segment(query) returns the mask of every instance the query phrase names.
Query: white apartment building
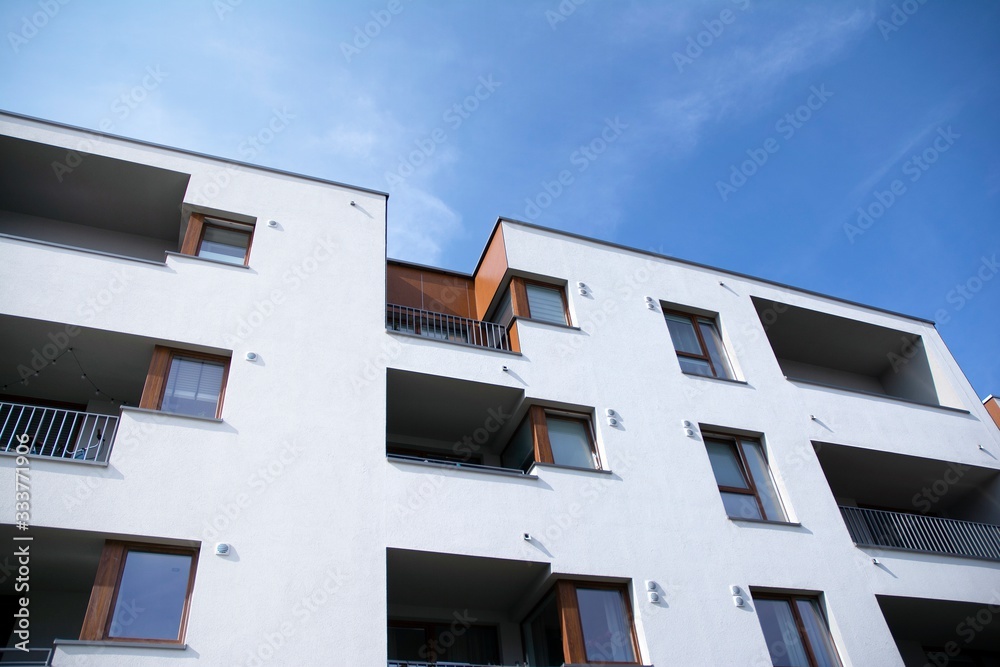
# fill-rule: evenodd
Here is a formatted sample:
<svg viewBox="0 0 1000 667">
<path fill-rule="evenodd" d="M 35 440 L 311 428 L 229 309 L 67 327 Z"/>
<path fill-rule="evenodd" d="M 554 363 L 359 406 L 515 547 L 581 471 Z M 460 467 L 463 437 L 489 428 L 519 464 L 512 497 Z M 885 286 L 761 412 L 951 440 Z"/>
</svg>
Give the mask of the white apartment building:
<svg viewBox="0 0 1000 667">
<path fill-rule="evenodd" d="M 385 259 L 387 194 L 3 113 L 0 117 L 0 541 L 0 665 L 320 665 L 382 667 L 619 665 L 924 667 L 1000 665 L 1000 433 L 931 322 L 715 268 L 500 218 L 472 275 Z"/>
</svg>

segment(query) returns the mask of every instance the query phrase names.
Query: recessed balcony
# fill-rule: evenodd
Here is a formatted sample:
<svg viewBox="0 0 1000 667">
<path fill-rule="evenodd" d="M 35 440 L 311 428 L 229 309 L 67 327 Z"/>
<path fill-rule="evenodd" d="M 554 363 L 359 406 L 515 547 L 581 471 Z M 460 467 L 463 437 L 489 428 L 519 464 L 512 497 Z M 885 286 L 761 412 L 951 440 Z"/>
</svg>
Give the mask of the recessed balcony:
<svg viewBox="0 0 1000 667">
<path fill-rule="evenodd" d="M 859 546 L 898 550 L 942 556 L 1000 561 L 1000 512 L 991 501 L 1000 486 L 1000 470 L 926 458 L 824 443 L 815 443 L 819 460 L 853 541 Z"/>
<path fill-rule="evenodd" d="M 0 235 L 148 261 L 163 262 L 165 251 L 179 251 L 183 229 L 181 207 L 190 176 L 186 174 L 11 137 L 0 137 Z"/>
</svg>

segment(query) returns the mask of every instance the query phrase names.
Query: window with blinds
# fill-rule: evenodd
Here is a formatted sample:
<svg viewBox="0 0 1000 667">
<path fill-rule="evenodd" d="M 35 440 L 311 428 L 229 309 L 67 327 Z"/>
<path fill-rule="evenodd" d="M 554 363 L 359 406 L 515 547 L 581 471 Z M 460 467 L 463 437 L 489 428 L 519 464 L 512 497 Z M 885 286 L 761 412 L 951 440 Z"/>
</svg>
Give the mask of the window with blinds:
<svg viewBox="0 0 1000 667">
<path fill-rule="evenodd" d="M 221 363 L 174 356 L 171 362 L 161 405 L 163 411 L 202 417 L 216 417 L 225 371 L 225 365 Z"/>
<path fill-rule="evenodd" d="M 564 307 L 563 292 L 561 288 L 543 286 L 529 283 L 526 287 L 530 317 L 533 319 L 560 324 L 568 324 Z"/>
</svg>

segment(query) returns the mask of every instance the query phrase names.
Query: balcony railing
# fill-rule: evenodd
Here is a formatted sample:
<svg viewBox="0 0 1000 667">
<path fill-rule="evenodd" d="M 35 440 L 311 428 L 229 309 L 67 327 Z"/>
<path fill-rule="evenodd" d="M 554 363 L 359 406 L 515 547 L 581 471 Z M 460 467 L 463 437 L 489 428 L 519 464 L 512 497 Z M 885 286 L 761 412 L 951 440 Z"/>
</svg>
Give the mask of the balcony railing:
<svg viewBox="0 0 1000 667">
<path fill-rule="evenodd" d="M 477 663 L 451 662 L 422 662 L 389 660 L 387 667 L 495 667 L 497 666 Z"/>
<path fill-rule="evenodd" d="M 899 512 L 840 506 L 841 511 L 851 536 L 856 545 L 893 548 L 917 552 L 993 560 L 1000 561 L 1000 526 Z"/>
<path fill-rule="evenodd" d="M 388 303 L 386 313 L 386 328 L 391 331 L 414 334 L 433 339 L 460 343 L 499 350 L 512 351 L 510 339 L 506 328 L 499 324 L 427 311 Z"/>
<path fill-rule="evenodd" d="M 0 402 L 0 452 L 15 454 L 27 447 L 29 454 L 49 458 L 97 462 L 107 461 L 118 424 L 118 416 L 98 414 L 64 409 L 49 408 L 5 402 Z"/>
</svg>

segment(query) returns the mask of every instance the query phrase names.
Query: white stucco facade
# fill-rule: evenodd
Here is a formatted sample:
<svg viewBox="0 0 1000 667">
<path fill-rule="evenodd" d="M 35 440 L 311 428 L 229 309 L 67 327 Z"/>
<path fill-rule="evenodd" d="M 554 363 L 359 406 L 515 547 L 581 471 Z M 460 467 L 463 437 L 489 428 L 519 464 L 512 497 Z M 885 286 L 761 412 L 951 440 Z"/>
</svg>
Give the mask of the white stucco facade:
<svg viewBox="0 0 1000 667">
<path fill-rule="evenodd" d="M 53 665 L 304 665 L 386 665 L 387 617 L 447 620 L 457 609 L 431 597 L 421 606 L 394 597 L 387 581 L 387 549 L 538 563 L 547 574 L 511 608 L 497 609 L 491 591 L 481 606 L 458 609 L 499 628 L 505 666 L 523 660 L 519 624 L 554 576 L 621 582 L 628 592 L 643 665 L 771 665 L 752 597 L 755 590 L 807 593 L 820 599 L 841 662 L 854 667 L 922 665 L 921 643 L 895 636 L 878 600 L 888 597 L 966 603 L 985 610 L 1000 604 L 1000 562 L 854 544 L 839 507 L 853 499 L 832 489 L 819 455 L 827 445 L 863 466 L 870 451 L 975 469 L 980 484 L 949 512 L 977 522 L 1000 524 L 1000 433 L 931 323 L 722 271 L 510 221 L 500 221 L 509 273 L 565 285 L 570 327 L 518 318 L 519 354 L 386 331 L 386 195 L 11 116 L 0 116 L 0 135 L 83 154 L 97 156 L 189 175 L 177 221 L 178 235 L 191 210 L 254 223 L 248 266 L 229 266 L 159 249 L 155 242 L 104 229 L 106 254 L 78 247 L 79 224 L 18 211 L 0 211 L 0 314 L 4 322 L 43 321 L 51 332 L 77 327 L 231 358 L 220 419 L 195 419 L 125 406 L 107 465 L 30 458 L 31 525 L 57 541 L 62 534 L 200 547 L 184 642 L 178 647 L 71 641 L 56 643 Z M 536 465 L 525 475 L 387 459 L 387 379 L 395 371 L 491 385 L 524 394 L 514 411 L 518 419 L 530 402 L 590 413 L 603 471 Z M 938 406 L 787 379 L 762 323 L 760 302 L 775 302 L 920 337 Z M 756 435 L 763 445 L 788 522 L 749 522 L 727 517 L 701 434 L 704 428 Z M 737 382 L 682 373 L 661 312 L 666 303 L 715 318 Z M 33 580 L 39 601 L 31 619 L 38 643 L 78 639 L 61 631 L 82 623 L 90 588 Z M 14 524 L 15 458 L 0 455 L 0 524 Z M 29 346 L 2 350 L 5 377 L 32 360 Z M 42 574 L 72 554 L 34 552 Z M 951 625 L 940 630 L 961 645 L 965 634 Z M 661 601 L 649 602 L 645 582 L 655 581 Z M 736 585 L 748 603 L 737 608 L 730 587 Z M 219 541 L 232 546 L 229 556 L 214 555 Z M 913 476 L 915 497 L 928 478 Z M 0 562 L 15 549 L 5 537 Z M 977 651 L 990 640 L 977 630 Z M 58 611 L 58 632 L 47 630 Z"/>
</svg>

